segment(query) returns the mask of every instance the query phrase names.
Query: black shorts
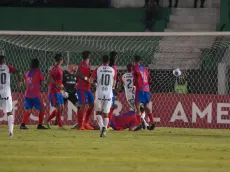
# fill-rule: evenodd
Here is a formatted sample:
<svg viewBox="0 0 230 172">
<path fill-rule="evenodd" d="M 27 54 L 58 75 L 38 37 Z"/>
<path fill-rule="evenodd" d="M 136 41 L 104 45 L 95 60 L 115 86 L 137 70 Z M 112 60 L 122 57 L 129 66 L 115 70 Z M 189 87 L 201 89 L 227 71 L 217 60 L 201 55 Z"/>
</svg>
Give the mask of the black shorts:
<svg viewBox="0 0 230 172">
<path fill-rule="evenodd" d="M 76 97 L 75 93 L 69 93 L 69 97 L 66 99 L 64 99 L 64 102 L 66 105 L 67 101 L 68 100 L 74 104 L 75 105 L 78 101 L 77 97 Z"/>
</svg>

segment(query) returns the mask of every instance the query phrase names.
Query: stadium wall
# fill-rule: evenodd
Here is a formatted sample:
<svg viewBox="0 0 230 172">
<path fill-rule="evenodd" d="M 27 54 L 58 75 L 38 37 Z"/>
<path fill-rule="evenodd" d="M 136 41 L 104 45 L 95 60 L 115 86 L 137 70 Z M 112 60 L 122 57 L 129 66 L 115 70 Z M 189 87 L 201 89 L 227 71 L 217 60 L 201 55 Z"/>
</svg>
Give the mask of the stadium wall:
<svg viewBox="0 0 230 172">
<path fill-rule="evenodd" d="M 144 17 L 144 9 L 140 8 L 134 9 L 128 9 L 124 8 L 120 9 L 95 9 L 73 8 L 30 8 L 4 7 L 0 7 L 0 15 L 2 16 L 1 21 L 0 30 L 13 30 L 36 31 L 93 31 L 95 32 L 100 31 L 133 32 L 140 32 L 144 31 L 144 27 L 142 21 Z M 156 31 L 163 31 L 166 25 L 164 20 L 168 15 L 169 17 L 168 10 L 163 9 L 159 9 L 159 19 L 156 21 L 154 29 Z"/>
</svg>

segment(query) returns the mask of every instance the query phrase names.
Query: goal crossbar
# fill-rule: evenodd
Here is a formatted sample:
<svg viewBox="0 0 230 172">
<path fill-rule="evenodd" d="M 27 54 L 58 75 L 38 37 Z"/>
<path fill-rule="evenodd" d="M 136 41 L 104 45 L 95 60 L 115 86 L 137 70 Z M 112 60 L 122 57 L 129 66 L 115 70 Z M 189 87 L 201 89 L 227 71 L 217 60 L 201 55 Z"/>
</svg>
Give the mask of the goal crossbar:
<svg viewBox="0 0 230 172">
<path fill-rule="evenodd" d="M 40 36 L 147 36 L 145 37 L 152 36 L 230 36 L 230 32 L 57 32 L 39 31 L 0 31 L 0 35 L 21 35 Z"/>
</svg>

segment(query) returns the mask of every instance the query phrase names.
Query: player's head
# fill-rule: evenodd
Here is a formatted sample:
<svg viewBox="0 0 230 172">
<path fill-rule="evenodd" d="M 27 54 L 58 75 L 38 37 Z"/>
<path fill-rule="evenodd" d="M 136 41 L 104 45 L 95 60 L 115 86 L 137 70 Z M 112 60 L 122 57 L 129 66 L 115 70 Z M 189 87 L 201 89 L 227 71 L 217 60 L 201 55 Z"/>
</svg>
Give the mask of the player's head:
<svg viewBox="0 0 230 172">
<path fill-rule="evenodd" d="M 4 55 L 0 55 L 0 64 L 4 64 L 6 62 L 5 57 Z"/>
<path fill-rule="evenodd" d="M 110 55 L 110 59 L 109 66 L 113 67 L 112 66 L 116 65 L 116 62 L 118 57 L 118 53 L 114 51 L 112 51 L 111 53 L 110 51 L 109 57 Z"/>
<path fill-rule="evenodd" d="M 32 69 L 36 69 L 39 68 L 39 60 L 35 58 L 36 59 L 32 59 L 31 62 L 31 67 Z"/>
<path fill-rule="evenodd" d="M 68 69 L 71 74 L 73 72 L 76 71 L 76 66 L 73 64 L 68 64 Z"/>
<path fill-rule="evenodd" d="M 89 63 L 90 56 L 90 52 L 88 51 L 84 51 L 82 54 L 82 56 L 83 60 L 87 63 Z"/>
<path fill-rule="evenodd" d="M 57 53 L 54 58 L 57 64 L 61 65 L 63 62 L 63 57 L 61 53 Z"/>
<path fill-rule="evenodd" d="M 141 62 L 141 57 L 139 55 L 135 55 L 137 56 L 134 56 L 134 63 L 137 64 Z"/>
<path fill-rule="evenodd" d="M 102 61 L 103 65 L 108 65 L 110 61 L 110 59 L 108 55 L 103 55 L 102 57 Z"/>
<path fill-rule="evenodd" d="M 132 70 L 132 64 L 130 62 L 127 66 L 128 73 L 129 72 L 133 71 Z"/>
</svg>

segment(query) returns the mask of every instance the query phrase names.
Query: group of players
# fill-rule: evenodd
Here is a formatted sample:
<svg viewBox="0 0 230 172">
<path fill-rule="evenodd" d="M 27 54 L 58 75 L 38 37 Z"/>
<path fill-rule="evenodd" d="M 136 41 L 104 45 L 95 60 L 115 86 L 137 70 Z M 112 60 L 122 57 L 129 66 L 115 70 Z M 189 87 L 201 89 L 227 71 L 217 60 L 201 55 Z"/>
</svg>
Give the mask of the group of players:
<svg viewBox="0 0 230 172">
<path fill-rule="evenodd" d="M 117 52 L 110 52 L 110 56 L 104 55 L 102 58 L 102 64 L 91 73 L 89 62 L 90 60 L 90 52 L 85 50 L 82 54 L 82 62 L 78 65 L 78 69 L 73 65 L 68 65 L 69 71 L 63 73 L 62 67 L 63 59 L 62 54 L 55 54 L 55 64 L 50 71 L 48 77 L 49 91 L 48 89 L 50 105 L 56 109 L 44 120 L 47 127 L 42 126 L 45 112 L 40 91 L 40 87 L 44 85 L 44 75 L 39 69 L 39 59 L 32 59 L 30 68 L 25 75 L 25 82 L 26 88 L 24 100 L 24 106 L 25 110 L 23 116 L 23 120 L 19 129 L 28 129 L 26 125 L 33 108 L 34 106 L 39 112 L 39 117 L 37 129 L 49 129 L 50 127 L 49 123 L 55 116 L 56 118 L 59 129 L 64 129 L 61 117 L 62 112 L 63 114 L 65 100 L 69 99 L 72 102 L 78 106 L 77 119 L 77 130 L 90 130 L 95 129 L 88 123 L 95 109 L 97 116 L 97 121 L 101 131 L 100 137 L 105 137 L 107 128 L 111 127 L 115 130 L 122 130 L 128 128 L 132 131 L 137 131 L 143 128 L 143 123 L 147 124 L 143 117 L 142 119 L 140 115 L 144 112 L 148 115 L 149 121 L 148 129 L 152 131 L 155 127 L 153 115 L 150 106 L 150 92 L 149 88 L 150 80 L 148 69 L 141 65 L 141 56 L 134 56 L 134 65 L 130 64 L 127 65 L 127 72 L 121 78 L 117 76 L 117 70 L 116 63 L 118 56 Z M 10 73 L 16 73 L 18 76 L 18 86 L 21 86 L 22 74 L 12 67 L 6 64 L 5 60 L 5 56 L 0 56 L 0 105 L 5 113 L 8 115 L 9 135 L 13 137 L 13 131 L 14 121 L 12 111 L 12 100 L 10 86 Z M 113 112 L 115 108 L 115 99 L 121 84 L 123 84 L 125 89 L 126 98 L 132 110 L 124 114 L 117 116 L 113 116 Z M 91 88 L 92 85 L 96 86 L 95 101 Z M 67 87 L 71 87 L 70 91 L 66 92 Z"/>
</svg>

